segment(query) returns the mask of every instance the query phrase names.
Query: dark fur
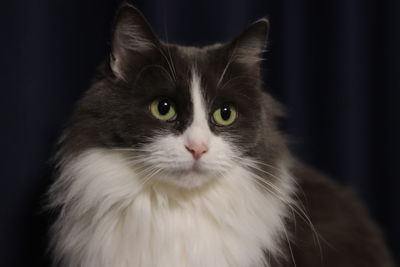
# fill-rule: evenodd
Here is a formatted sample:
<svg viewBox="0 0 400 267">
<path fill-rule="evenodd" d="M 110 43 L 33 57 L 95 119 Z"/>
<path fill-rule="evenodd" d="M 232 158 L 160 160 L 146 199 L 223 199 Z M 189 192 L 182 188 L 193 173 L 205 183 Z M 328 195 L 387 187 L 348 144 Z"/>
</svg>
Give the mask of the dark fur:
<svg viewBox="0 0 400 267">
<path fill-rule="evenodd" d="M 326 177 L 309 167 L 298 163 L 292 170 L 293 174 L 299 182 L 301 190 L 298 194 L 299 200 L 303 205 L 319 236 L 319 244 L 304 217 L 297 214 L 295 220 L 289 221 L 293 237 L 291 245 L 297 267 L 383 267 L 395 266 L 393 262 L 378 227 L 369 219 L 366 211 L 350 190 L 337 185 L 332 182 Z M 295 267 L 289 253 L 286 262 L 276 266 Z"/>
<path fill-rule="evenodd" d="M 274 127 L 274 118 L 281 113 L 276 102 L 268 95 L 262 92 L 260 85 L 258 60 L 266 39 L 267 21 L 255 24 L 247 30 L 238 38 L 226 45 L 216 45 L 200 49 L 195 47 L 185 48 L 160 42 L 153 34 L 139 11 L 129 6 L 121 7 L 116 24 L 113 54 L 108 62 L 100 67 L 100 71 L 93 85 L 79 103 L 66 130 L 62 154 L 77 153 L 90 147 L 139 147 L 148 142 L 158 133 L 163 131 L 181 134 L 188 126 L 192 119 L 192 114 L 189 84 L 191 79 L 191 71 L 194 65 L 201 77 L 202 87 L 210 113 L 223 103 L 234 103 L 240 115 L 235 123 L 228 127 L 219 127 L 210 121 L 210 128 L 217 135 L 228 135 L 242 153 L 270 160 L 272 164 L 275 159 L 279 159 L 285 150 L 284 140 Z M 138 31 L 155 45 L 152 49 L 143 53 L 125 48 L 129 36 L 119 33 L 121 23 L 139 23 Z M 168 123 L 155 119 L 149 111 L 149 103 L 158 97 L 167 97 L 175 103 L 178 115 L 175 121 Z M 237 63 L 235 59 L 239 50 L 248 48 L 249 43 L 259 43 L 258 53 L 240 56 L 242 61 L 248 56 L 248 63 Z M 165 57 L 172 57 L 177 81 L 171 81 L 167 72 L 172 72 Z M 118 59 L 122 77 L 117 77 L 110 67 Z M 232 59 L 232 55 L 234 59 L 227 70 L 219 86 L 216 85 L 228 61 Z"/>
<path fill-rule="evenodd" d="M 150 141 L 155 134 L 163 131 L 181 134 L 188 126 L 192 119 L 191 101 L 189 91 L 190 71 L 195 65 L 201 77 L 202 86 L 210 113 L 222 103 L 234 103 L 240 113 L 237 121 L 229 127 L 218 127 L 210 121 L 211 130 L 217 135 L 229 135 L 235 147 L 239 148 L 244 154 L 273 165 L 289 157 L 283 136 L 277 129 L 276 120 L 282 113 L 280 105 L 261 90 L 259 61 L 265 42 L 268 24 L 265 19 L 252 25 L 240 36 L 228 44 L 211 46 L 203 48 L 183 48 L 175 45 L 165 44 L 157 39 L 139 11 L 128 5 L 123 5 L 116 18 L 112 56 L 101 66 L 96 80 L 91 88 L 79 103 L 65 133 L 60 154 L 69 155 L 77 153 L 91 147 L 113 148 L 118 147 L 139 147 Z M 393 266 L 379 231 L 367 216 L 364 210 L 349 192 L 333 183 L 318 173 L 298 163 L 291 170 L 303 191 L 298 191 L 299 201 L 303 204 L 320 237 L 321 251 L 317 243 L 309 225 L 302 216 L 295 215 L 288 223 L 291 233 L 291 248 L 287 247 L 285 257 L 278 259 L 268 259 L 276 263 L 272 266 L 294 266 L 289 248 L 293 250 L 294 260 L 298 267 L 312 267 L 316 266 L 335 267 L 359 266 L 364 267 L 373 266 L 386 267 Z M 174 122 L 163 122 L 156 119 L 149 112 L 149 102 L 160 96 L 166 97 L 174 101 L 179 115 Z M 154 45 L 149 48 L 139 51 L 128 47 L 135 34 Z M 229 60 L 233 61 L 227 69 L 221 84 L 217 86 L 219 78 Z M 171 79 L 171 67 L 166 58 L 173 59 L 176 80 Z M 135 25 L 135 32 L 125 30 L 127 25 Z"/>
</svg>

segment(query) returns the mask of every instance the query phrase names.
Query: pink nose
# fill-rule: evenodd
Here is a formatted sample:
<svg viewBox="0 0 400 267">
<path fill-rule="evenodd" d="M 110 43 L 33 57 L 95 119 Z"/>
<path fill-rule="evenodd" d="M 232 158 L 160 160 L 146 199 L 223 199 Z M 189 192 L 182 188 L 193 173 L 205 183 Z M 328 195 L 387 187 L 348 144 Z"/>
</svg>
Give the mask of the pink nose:
<svg viewBox="0 0 400 267">
<path fill-rule="evenodd" d="M 208 150 L 208 149 L 207 145 L 203 144 L 199 144 L 191 143 L 193 144 L 185 145 L 185 147 L 192 155 L 195 160 L 196 160 L 200 159 L 202 155 L 206 153 Z"/>
</svg>

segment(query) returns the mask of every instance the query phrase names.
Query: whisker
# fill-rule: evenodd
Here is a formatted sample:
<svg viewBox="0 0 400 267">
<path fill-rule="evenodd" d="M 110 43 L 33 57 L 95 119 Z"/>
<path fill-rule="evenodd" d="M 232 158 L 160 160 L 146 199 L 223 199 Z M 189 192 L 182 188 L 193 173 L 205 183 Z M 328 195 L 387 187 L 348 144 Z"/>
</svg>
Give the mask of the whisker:
<svg viewBox="0 0 400 267">
<path fill-rule="evenodd" d="M 235 49 L 235 47 L 231 54 L 226 65 L 225 66 L 223 71 L 218 81 L 217 86 L 218 88 L 223 79 L 227 70 L 232 62 L 233 62 L 233 57 Z"/>
<path fill-rule="evenodd" d="M 240 76 L 236 76 L 230 79 L 226 82 L 223 85 L 220 89 L 222 90 L 223 89 L 230 83 L 235 80 L 240 79 L 245 79 L 254 80 L 258 82 L 260 80 L 246 75 L 238 75 Z"/>
<path fill-rule="evenodd" d="M 164 58 L 166 61 L 171 72 L 171 74 L 174 79 L 175 82 L 176 80 L 176 76 L 174 70 L 173 72 L 174 67 L 173 69 L 172 65 L 174 63 L 170 62 L 170 61 L 166 55 L 165 54 L 163 50 L 162 52 L 162 49 L 158 47 L 156 47 L 160 53 Z M 167 48 L 169 52 L 169 48 L 167 46 Z M 171 59 L 172 61 L 172 58 Z"/>
<path fill-rule="evenodd" d="M 259 181 L 258 184 L 262 183 L 266 186 L 263 187 L 268 190 L 272 194 L 279 200 L 286 204 L 291 208 L 292 212 L 296 213 L 310 228 L 313 234 L 314 242 L 316 242 L 319 248 L 320 254 L 322 259 L 323 255 L 322 254 L 322 249 L 320 239 L 323 239 L 317 231 L 314 225 L 309 217 L 305 211 L 305 209 L 301 202 L 297 201 L 295 203 L 282 198 L 275 193 L 268 189 L 272 188 L 277 192 L 282 194 L 279 189 L 274 185 L 268 182 L 264 179 L 255 173 L 251 172 L 253 178 Z M 279 180 L 279 177 L 257 167 L 252 164 L 250 164 L 251 160 L 242 158 L 240 158 L 240 161 L 236 162 L 245 168 L 252 168 L 256 170 L 266 174 Z M 278 170 L 280 169 L 273 166 L 268 167 L 273 167 Z M 253 161 L 253 163 L 261 163 L 257 162 Z M 294 180 L 293 176 L 291 180 Z M 267 186 L 270 188 L 265 187 Z M 269 164 L 264 164 L 267 165 Z"/>
<path fill-rule="evenodd" d="M 283 174 L 293 182 L 296 184 L 297 188 L 305 199 L 306 199 L 306 195 L 304 191 L 296 179 L 287 172 L 283 173 L 282 169 L 279 168 L 270 164 L 266 163 L 256 160 L 247 158 L 243 159 L 244 158 L 238 158 L 238 159 L 247 161 L 257 165 L 263 165 L 267 167 L 271 168 Z M 274 178 L 280 179 L 279 178 L 275 176 Z M 296 197 L 298 197 L 297 195 L 296 193 Z"/>
<path fill-rule="evenodd" d="M 288 245 L 289 250 L 291 255 L 292 261 L 294 265 L 294 267 L 298 266 L 296 264 L 296 263 L 292 248 L 290 242 L 288 235 L 288 234 L 285 227 L 283 227 L 284 234 L 285 234 Z"/>
<path fill-rule="evenodd" d="M 164 18 L 163 16 L 164 22 L 164 31 L 166 39 L 166 45 L 167 51 L 170 61 L 171 66 L 170 67 L 174 77 L 174 78 L 176 82 L 176 71 L 172 57 L 170 52 L 169 45 L 169 41 L 167 27 L 165 11 L 164 13 Z"/>
</svg>

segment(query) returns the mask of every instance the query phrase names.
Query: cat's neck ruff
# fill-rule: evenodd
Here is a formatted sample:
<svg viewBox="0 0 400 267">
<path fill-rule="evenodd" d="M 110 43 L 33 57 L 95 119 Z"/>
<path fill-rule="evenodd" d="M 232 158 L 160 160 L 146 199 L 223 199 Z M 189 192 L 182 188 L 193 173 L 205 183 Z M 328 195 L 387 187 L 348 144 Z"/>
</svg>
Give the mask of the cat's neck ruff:
<svg viewBox="0 0 400 267">
<path fill-rule="evenodd" d="M 292 188 L 289 177 L 284 175 L 276 186 L 280 189 L 279 195 L 268 193 L 255 183 L 250 172 L 239 166 L 199 189 L 178 189 L 173 186 L 159 184 L 143 185 L 140 170 L 131 167 L 128 160 L 119 152 L 102 149 L 90 149 L 69 161 L 65 161 L 61 171 L 61 176 L 52 187 L 55 205 L 63 205 L 64 210 L 55 225 L 53 230 L 57 232 L 56 255 L 67 255 L 67 266 L 175 267 L 234 266 L 240 267 L 269 266 L 265 259 L 265 253 L 279 254 L 279 245 L 285 231 L 284 226 Z"/>
</svg>

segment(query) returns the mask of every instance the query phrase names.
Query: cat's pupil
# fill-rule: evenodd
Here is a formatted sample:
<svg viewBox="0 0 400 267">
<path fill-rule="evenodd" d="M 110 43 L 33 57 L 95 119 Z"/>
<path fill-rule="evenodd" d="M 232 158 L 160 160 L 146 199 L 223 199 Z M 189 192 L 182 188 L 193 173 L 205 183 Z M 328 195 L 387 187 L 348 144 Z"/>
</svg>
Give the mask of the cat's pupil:
<svg viewBox="0 0 400 267">
<path fill-rule="evenodd" d="M 231 115 L 231 111 L 229 106 L 223 106 L 221 109 L 221 116 L 223 120 L 227 120 L 229 119 Z"/>
<path fill-rule="evenodd" d="M 169 102 L 166 100 L 161 100 L 158 105 L 158 110 L 161 115 L 166 115 L 169 111 L 171 106 Z"/>
</svg>

